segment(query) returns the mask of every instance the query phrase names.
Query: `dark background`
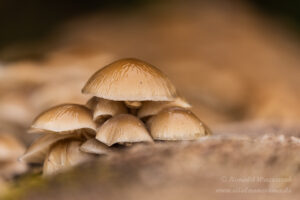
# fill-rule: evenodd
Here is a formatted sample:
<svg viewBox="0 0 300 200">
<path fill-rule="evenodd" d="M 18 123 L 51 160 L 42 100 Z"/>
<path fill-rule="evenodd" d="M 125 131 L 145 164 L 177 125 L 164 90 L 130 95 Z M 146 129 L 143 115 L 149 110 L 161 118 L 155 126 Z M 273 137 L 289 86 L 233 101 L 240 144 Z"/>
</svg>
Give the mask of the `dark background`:
<svg viewBox="0 0 300 200">
<path fill-rule="evenodd" d="M 161 2 L 157 0 L 115 0 L 111 1 L 107 0 L 91 0 L 87 1 L 73 0 L 64 0 L 58 1 L 46 0 L 42 1 L 38 0 L 28 0 L 24 1 L 14 0 L 0 0 L 0 51 L 6 47 L 18 43 L 32 43 L 44 38 L 48 35 L 59 25 L 66 20 L 95 12 L 134 12 L 150 4 Z M 269 16 L 282 23 L 285 23 L 299 34 L 300 26 L 300 1 L 294 0 L 287 1 L 273 0 L 256 0 L 252 1 L 247 1 L 247 3 L 255 7 L 260 12 Z M 169 1 L 173 4 L 177 1 Z"/>
</svg>

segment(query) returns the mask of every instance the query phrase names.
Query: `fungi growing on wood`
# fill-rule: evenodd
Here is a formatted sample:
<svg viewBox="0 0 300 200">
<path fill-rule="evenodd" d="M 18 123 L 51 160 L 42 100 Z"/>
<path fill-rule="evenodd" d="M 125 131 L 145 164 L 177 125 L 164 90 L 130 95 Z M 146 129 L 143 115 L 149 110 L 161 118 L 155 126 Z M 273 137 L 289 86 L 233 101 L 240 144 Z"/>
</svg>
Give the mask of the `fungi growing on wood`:
<svg viewBox="0 0 300 200">
<path fill-rule="evenodd" d="M 92 96 L 86 104 L 86 106 L 75 104 L 64 104 L 46 110 L 35 119 L 31 127 L 31 133 L 45 133 L 32 144 L 21 158 L 21 160 L 31 163 L 44 163 L 43 171 L 45 175 L 50 175 L 62 171 L 96 157 L 118 152 L 119 148 L 111 148 L 114 144 L 125 145 L 139 143 L 153 143 L 153 140 L 194 140 L 210 134 L 208 128 L 190 111 L 191 105 L 182 97 L 177 95 L 176 89 L 167 76 L 155 67 L 138 59 L 129 58 L 116 61 L 102 68 L 93 74 L 82 89 L 82 93 L 87 94 Z M 146 126 L 144 123 L 145 119 L 149 119 Z"/>
</svg>

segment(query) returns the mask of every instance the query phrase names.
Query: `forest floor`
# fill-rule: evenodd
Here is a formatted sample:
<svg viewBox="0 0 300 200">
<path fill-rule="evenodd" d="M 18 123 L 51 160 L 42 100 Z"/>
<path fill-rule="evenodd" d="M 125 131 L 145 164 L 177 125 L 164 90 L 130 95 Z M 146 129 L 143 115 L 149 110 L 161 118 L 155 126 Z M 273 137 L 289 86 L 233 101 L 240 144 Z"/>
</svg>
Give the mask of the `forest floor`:
<svg viewBox="0 0 300 200">
<path fill-rule="evenodd" d="M 97 13 L 71 21 L 63 25 L 50 37 L 36 46 L 13 46 L 0 53 L 2 58 L 10 58 L 14 55 L 38 55 L 38 59 L 26 58 L 0 63 L 0 132 L 14 134 L 28 146 L 36 136 L 26 134 L 27 129 L 35 116 L 43 110 L 54 105 L 67 102 L 85 103 L 89 97 L 82 95 L 80 91 L 86 81 L 96 70 L 117 59 L 125 57 L 135 57 L 146 61 L 156 66 L 169 76 L 180 92 L 193 106 L 192 111 L 213 130 L 214 135 L 192 142 L 156 143 L 152 145 L 139 144 L 123 150 L 117 156 L 101 157 L 96 161 L 79 167 L 69 172 L 47 179 L 35 176 L 21 176 L 5 194 L 6 199 L 46 200 L 109 199 L 229 199 L 298 199 L 300 194 L 300 129 L 299 125 L 300 113 L 300 75 L 299 39 L 285 27 L 262 15 L 248 5 L 231 2 L 229 6 L 208 1 L 177 6 L 163 5 L 146 8 L 127 13 Z"/>
</svg>

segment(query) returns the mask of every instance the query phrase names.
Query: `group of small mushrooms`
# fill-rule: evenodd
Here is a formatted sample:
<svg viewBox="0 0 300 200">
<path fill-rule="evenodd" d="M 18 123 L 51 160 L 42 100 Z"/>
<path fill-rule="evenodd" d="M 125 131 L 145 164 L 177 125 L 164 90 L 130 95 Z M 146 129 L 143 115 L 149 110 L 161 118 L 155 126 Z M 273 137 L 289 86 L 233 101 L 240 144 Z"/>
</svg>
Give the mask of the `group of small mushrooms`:
<svg viewBox="0 0 300 200">
<path fill-rule="evenodd" d="M 31 127 L 28 133 L 38 133 L 42 134 L 27 150 L 20 160 L 30 163 L 38 163 L 43 164 L 43 171 L 44 175 L 50 175 L 64 170 L 81 163 L 92 159 L 97 155 L 104 155 L 117 152 L 115 146 L 123 145 L 128 146 L 139 142 L 151 143 L 155 140 L 166 140 L 170 141 L 181 140 L 194 140 L 200 137 L 211 134 L 207 128 L 189 109 L 191 106 L 185 99 L 177 95 L 176 89 L 167 77 L 157 68 L 149 64 L 137 59 L 130 58 L 116 61 L 102 68 L 92 75 L 82 90 L 82 93 L 92 96 L 85 105 L 71 104 L 65 104 L 56 106 L 49 109 L 40 114 L 33 122 Z"/>
</svg>

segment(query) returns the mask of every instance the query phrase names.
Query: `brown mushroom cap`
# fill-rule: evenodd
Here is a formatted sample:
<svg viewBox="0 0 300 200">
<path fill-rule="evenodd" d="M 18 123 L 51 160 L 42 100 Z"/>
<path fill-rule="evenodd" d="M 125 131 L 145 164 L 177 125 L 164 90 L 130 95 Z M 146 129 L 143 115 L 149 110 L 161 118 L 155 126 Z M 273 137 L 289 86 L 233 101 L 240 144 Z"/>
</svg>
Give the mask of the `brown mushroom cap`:
<svg viewBox="0 0 300 200">
<path fill-rule="evenodd" d="M 98 121 L 104 118 L 105 119 L 109 118 L 115 115 L 120 114 L 127 113 L 127 109 L 123 102 L 118 101 L 114 101 L 108 100 L 101 98 L 93 97 L 87 102 L 87 106 L 91 108 L 93 111 L 93 119 L 96 121 Z"/>
<path fill-rule="evenodd" d="M 14 177 L 15 175 L 25 173 L 28 168 L 26 164 L 19 162 L 16 160 L 11 161 L 3 162 L 0 163 L 0 179 L 2 178 L 9 179 Z M 0 186 L 0 191 L 1 189 L 1 184 Z"/>
<path fill-rule="evenodd" d="M 116 143 L 124 143 L 145 142 L 151 142 L 153 141 L 146 128 L 142 121 L 139 120 L 139 119 L 132 115 L 126 114 L 122 114 L 113 117 L 105 122 L 97 131 L 96 139 L 110 146 Z"/>
<path fill-rule="evenodd" d="M 69 134 L 57 134 L 49 133 L 42 136 L 33 142 L 30 146 L 26 151 L 24 155 L 18 160 L 23 161 L 24 161 L 28 163 L 43 163 L 48 151 L 53 144 L 61 140 L 62 140 L 73 137 L 73 138 L 78 137 L 79 139 L 79 135 Z"/>
<path fill-rule="evenodd" d="M 90 109 L 90 110 L 94 110 L 95 107 L 98 102 L 99 98 L 94 96 L 95 97 L 90 98 L 86 103 L 86 107 Z"/>
<path fill-rule="evenodd" d="M 153 116 L 148 124 L 150 129 L 150 133 L 155 140 L 193 140 L 203 136 L 207 135 L 206 129 L 202 122 L 190 111 L 183 108 L 177 107 L 168 108 L 163 110 L 155 116 Z"/>
<path fill-rule="evenodd" d="M 144 101 L 148 100 L 155 101 L 172 101 L 176 96 L 176 89 L 167 77 L 160 70 L 155 67 L 140 60 L 132 58 L 122 59 L 114 62 L 97 71 L 88 81 L 82 90 L 83 93 L 88 94 L 99 97 L 116 101 Z"/>
<path fill-rule="evenodd" d="M 191 106 L 185 99 L 181 97 L 178 97 L 173 101 L 168 102 L 164 101 L 145 101 L 142 106 L 139 110 L 138 113 L 138 117 L 141 118 L 150 116 L 155 115 L 161 111 L 162 110 L 169 107 L 178 107 L 187 108 L 191 108 Z"/>
<path fill-rule="evenodd" d="M 51 108 L 45 111 L 38 116 L 37 116 L 32 125 L 31 128 L 41 131 L 50 132 L 57 132 L 62 134 L 66 134 L 72 131 L 83 129 L 95 130 L 97 125 L 93 122 L 92 113 L 89 109 L 82 105 L 74 104 L 63 104 Z"/>
<path fill-rule="evenodd" d="M 137 109 L 141 107 L 142 106 L 142 102 L 140 101 L 125 101 L 126 106 L 129 108 L 133 109 Z"/>
<path fill-rule="evenodd" d="M 44 163 L 43 172 L 44 175 L 51 175 L 68 169 L 72 167 L 87 161 L 95 157 L 91 154 L 90 154 L 80 151 L 80 147 L 82 143 L 81 141 L 75 140 L 62 140 L 64 141 L 59 141 L 59 142 L 52 146 L 48 154 L 47 155 Z"/>
<path fill-rule="evenodd" d="M 112 152 L 108 147 L 108 146 L 100 142 L 94 138 L 91 138 L 86 141 L 81 145 L 80 150 L 84 152 L 89 153 L 95 154 L 104 155 L 108 154 Z"/>
<path fill-rule="evenodd" d="M 4 162 L 12 160 L 12 161 L 16 161 L 20 155 L 21 156 L 25 151 L 25 146 L 18 141 L 13 135 L 9 134 L 0 134 L 0 162 Z"/>
</svg>

